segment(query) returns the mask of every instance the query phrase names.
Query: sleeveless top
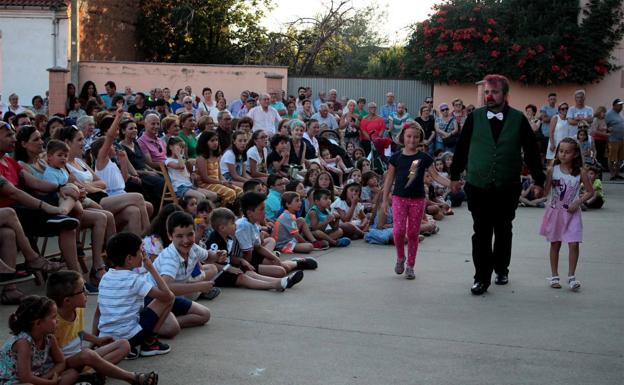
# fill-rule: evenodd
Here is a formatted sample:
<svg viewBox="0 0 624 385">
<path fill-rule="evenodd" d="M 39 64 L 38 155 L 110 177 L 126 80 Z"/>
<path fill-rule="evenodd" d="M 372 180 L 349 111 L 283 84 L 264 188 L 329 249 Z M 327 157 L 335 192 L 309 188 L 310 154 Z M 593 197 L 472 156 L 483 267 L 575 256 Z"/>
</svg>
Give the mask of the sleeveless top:
<svg viewBox="0 0 624 385">
<path fill-rule="evenodd" d="M 575 176 L 562 172 L 559 164 L 553 167 L 552 182 L 552 187 L 550 207 L 554 209 L 567 209 L 570 204 L 579 197 L 580 187 L 581 185 L 580 174 Z"/>
<path fill-rule="evenodd" d="M 325 221 L 329 215 L 329 209 L 327 212 L 323 212 L 317 205 L 313 205 L 310 209 L 308 213 L 305 217 L 305 220 L 308 225 L 311 225 L 310 220 L 310 215 L 309 217 L 310 212 L 314 212 L 315 213 L 317 217 L 318 223 L 321 223 Z M 327 224 L 327 226 L 324 230 L 326 231 L 331 230 L 331 226 Z"/>
<path fill-rule="evenodd" d="M 25 332 L 21 332 L 17 336 L 11 335 L 0 350 L 0 384 L 13 384 L 19 382 L 17 375 L 17 354 L 12 349 L 14 344 L 20 340 L 26 340 L 31 346 L 32 357 L 31 370 L 34 375 L 39 377 L 47 373 L 54 365 L 53 361 L 50 355 L 51 335 L 45 336 L 45 345 L 43 349 L 38 349 L 31 335 Z"/>
<path fill-rule="evenodd" d="M 72 175 L 74 175 L 77 180 L 84 183 L 89 183 L 93 182 L 93 175 L 83 160 L 79 158 L 75 158 L 75 162 L 80 166 L 80 168 L 73 166 L 69 161 L 66 165 Z"/>
<path fill-rule="evenodd" d="M 114 164 L 110 158 L 107 164 L 102 170 L 95 169 L 95 174 L 99 176 L 106 184 L 106 192 L 109 196 L 113 196 L 123 194 L 125 191 L 125 182 L 121 173 L 121 172 L 116 164 Z"/>
</svg>

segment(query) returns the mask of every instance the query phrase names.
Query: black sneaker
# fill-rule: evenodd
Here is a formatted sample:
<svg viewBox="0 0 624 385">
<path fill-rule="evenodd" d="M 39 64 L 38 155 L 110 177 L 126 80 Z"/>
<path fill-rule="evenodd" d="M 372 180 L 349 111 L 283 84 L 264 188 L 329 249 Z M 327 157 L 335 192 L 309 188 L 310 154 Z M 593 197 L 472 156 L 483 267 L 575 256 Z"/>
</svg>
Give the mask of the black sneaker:
<svg viewBox="0 0 624 385">
<path fill-rule="evenodd" d="M 128 354 L 124 359 L 127 360 L 136 360 L 140 355 L 140 346 L 133 346 L 130 348 L 130 352 Z"/>
<path fill-rule="evenodd" d="M 76 229 L 79 225 L 79 221 L 75 218 L 67 216 L 61 215 L 56 215 L 58 216 L 53 216 L 47 219 L 46 223 L 52 227 L 53 227 L 55 231 L 71 230 Z"/>
<path fill-rule="evenodd" d="M 292 261 L 295 261 L 297 264 L 297 269 L 302 270 L 312 270 L 317 269 L 318 265 L 318 263 L 314 258 L 310 257 L 305 257 L 307 258 L 292 258 Z"/>
<path fill-rule="evenodd" d="M 289 277 L 288 278 L 286 288 L 289 289 L 293 287 L 294 285 L 298 283 L 303 279 L 304 275 L 303 271 L 299 270 L 298 270 Z"/>
<path fill-rule="evenodd" d="M 145 357 L 160 355 L 166 354 L 170 352 L 170 348 L 169 345 L 162 343 L 158 339 L 154 338 L 151 342 L 147 343 L 142 343 L 140 351 L 140 356 Z"/>
</svg>

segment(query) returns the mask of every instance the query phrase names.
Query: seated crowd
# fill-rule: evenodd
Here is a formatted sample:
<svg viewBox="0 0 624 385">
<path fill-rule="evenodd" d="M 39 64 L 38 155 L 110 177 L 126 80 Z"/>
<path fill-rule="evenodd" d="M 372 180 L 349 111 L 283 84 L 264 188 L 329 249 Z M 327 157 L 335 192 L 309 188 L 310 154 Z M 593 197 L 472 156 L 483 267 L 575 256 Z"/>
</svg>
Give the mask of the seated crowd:
<svg viewBox="0 0 624 385">
<path fill-rule="evenodd" d="M 406 124 L 422 127 L 420 149 L 433 157 L 438 175 L 448 176 L 461 127 L 472 108 L 458 99 L 433 108 L 433 98 L 427 97 L 415 117 L 389 92 L 379 111 L 376 102 L 337 97 L 337 91 L 320 92 L 313 101 L 311 87 L 299 87 L 298 94 L 241 92 L 239 99 L 228 102 L 222 92 L 206 88 L 196 97 L 189 86 L 177 91 L 173 99 L 168 88 L 156 88 L 146 94 L 127 89 L 118 95 L 114 81 L 105 83 L 106 93 L 100 96 L 94 83 L 87 80 L 78 95 L 75 86 L 69 83 L 65 114 L 48 117 L 43 98 L 33 110 L 18 109 L 13 102 L 0 123 L 0 225 L 2 305 L 19 305 L 10 322 L 14 335 L 2 348 L 8 372 L 0 372 L 1 381 L 33 382 L 36 376 L 69 384 L 85 376 L 85 366 L 102 375 L 140 384 L 157 384 L 158 373 L 130 373 L 116 366 L 122 359 L 165 354 L 171 348 L 156 337 L 173 338 L 183 328 L 207 324 L 211 312 L 199 300 L 214 300 L 222 287 L 285 291 L 303 280 L 305 269 L 317 269 L 316 259 L 285 255 L 346 246 L 358 238 L 372 244 L 393 244 L 393 208 L 382 205 L 383 177 L 390 155 L 401 149 L 397 136 Z M 464 191 L 454 193 L 427 174 L 424 179 L 427 201 L 421 228 L 421 239 L 439 232 L 437 223 L 465 201 Z M 47 297 L 25 296 L 15 285 L 34 277 L 40 285 L 47 277 Z M 61 259 L 52 261 L 41 256 L 37 239 L 57 236 Z M 86 294 L 99 294 L 93 334 L 84 331 Z M 542 206 L 545 200 L 533 198 L 531 179 L 523 180 L 522 206 Z M 527 105 L 527 116 L 538 132 L 548 118 L 534 119 L 535 109 Z M 30 356 L 31 347 L 50 352 L 40 363 Z M 89 259 L 81 235 L 86 229 L 91 236 Z M 587 206 L 600 207 L 605 200 L 599 194 Z M 32 366 L 19 363 L 16 357 L 32 360 Z M 172 196 L 174 203 L 162 202 L 165 192 Z M 44 320 L 58 318 L 56 329 Z M 593 170 L 594 180 L 601 170 L 598 162 Z M 26 262 L 17 264 L 17 253 L 21 252 Z M 83 339 L 95 349 L 81 349 Z"/>
</svg>

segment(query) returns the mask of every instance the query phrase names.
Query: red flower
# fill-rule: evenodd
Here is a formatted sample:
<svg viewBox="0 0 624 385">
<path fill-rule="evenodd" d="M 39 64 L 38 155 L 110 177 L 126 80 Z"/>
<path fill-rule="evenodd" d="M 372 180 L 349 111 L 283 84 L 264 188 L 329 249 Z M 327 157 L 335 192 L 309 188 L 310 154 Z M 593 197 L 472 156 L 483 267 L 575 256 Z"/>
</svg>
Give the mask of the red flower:
<svg viewBox="0 0 624 385">
<path fill-rule="evenodd" d="M 444 24 L 445 20 L 443 17 L 440 17 L 436 19 L 437 23 L 442 24 Z"/>
<path fill-rule="evenodd" d="M 525 65 L 526 64 L 526 60 L 523 58 L 521 59 L 517 62 L 517 66 L 522 69 Z"/>
<path fill-rule="evenodd" d="M 494 20 L 495 19 L 490 18 L 487 20 L 487 24 L 494 26 L 498 23 Z"/>
<path fill-rule="evenodd" d="M 436 77 L 440 75 L 440 70 L 436 68 L 434 70 L 433 68 L 432 75 Z"/>
<path fill-rule="evenodd" d="M 486 34 L 487 35 L 483 35 L 482 40 L 485 42 L 483 43 L 487 43 L 491 40 L 491 36 Z"/>
<path fill-rule="evenodd" d="M 436 47 L 435 52 L 446 52 L 448 49 L 448 45 L 444 44 L 440 44 Z"/>
<path fill-rule="evenodd" d="M 437 12 L 438 16 L 445 16 L 447 13 L 447 11 L 443 10 L 441 10 Z"/>
<path fill-rule="evenodd" d="M 492 50 L 490 55 L 494 58 L 498 58 L 500 54 L 500 52 L 496 50 Z"/>
<path fill-rule="evenodd" d="M 552 67 L 551 68 L 553 72 L 558 72 L 560 71 L 560 67 L 557 65 L 552 65 Z"/>
<path fill-rule="evenodd" d="M 534 49 L 530 48 L 527 51 L 527 57 L 530 57 L 528 58 L 535 56 L 536 52 Z"/>
<path fill-rule="evenodd" d="M 515 52 L 519 52 L 521 48 L 521 46 L 519 44 L 515 43 L 511 46 L 511 50 Z"/>
<path fill-rule="evenodd" d="M 525 82 L 527 80 L 527 76 L 523 74 L 523 75 L 520 76 L 518 80 L 522 82 Z"/>
<path fill-rule="evenodd" d="M 459 42 L 454 42 L 453 47 L 453 51 L 454 51 L 458 52 L 463 50 L 463 47 L 461 43 Z"/>
<path fill-rule="evenodd" d="M 536 49 L 537 52 L 540 53 L 544 52 L 545 49 L 544 48 L 541 44 L 537 46 Z"/>
<path fill-rule="evenodd" d="M 426 61 L 428 61 L 432 59 L 432 55 L 430 53 L 426 53 L 424 57 Z"/>
<path fill-rule="evenodd" d="M 492 39 L 492 43 L 499 43 L 499 38 L 497 37 L 495 37 Z"/>
<path fill-rule="evenodd" d="M 494 32 L 493 31 L 491 28 L 487 28 L 486 32 L 490 34 Z"/>
</svg>

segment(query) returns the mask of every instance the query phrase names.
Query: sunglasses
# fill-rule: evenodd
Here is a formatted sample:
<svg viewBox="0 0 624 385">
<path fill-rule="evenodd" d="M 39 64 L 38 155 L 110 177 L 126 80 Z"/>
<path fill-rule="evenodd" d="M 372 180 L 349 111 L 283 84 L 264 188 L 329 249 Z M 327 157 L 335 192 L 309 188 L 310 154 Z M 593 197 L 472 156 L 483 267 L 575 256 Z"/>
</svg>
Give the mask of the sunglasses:
<svg viewBox="0 0 624 385">
<path fill-rule="evenodd" d="M 449 108 L 444 108 L 440 110 L 441 112 L 448 111 L 449 111 Z"/>
<path fill-rule="evenodd" d="M 559 112 L 560 111 L 568 110 L 568 107 L 563 107 L 559 108 Z"/>
<path fill-rule="evenodd" d="M 427 100 L 429 101 L 425 101 L 425 103 L 430 104 L 434 103 L 433 102 L 432 100 Z"/>
</svg>

